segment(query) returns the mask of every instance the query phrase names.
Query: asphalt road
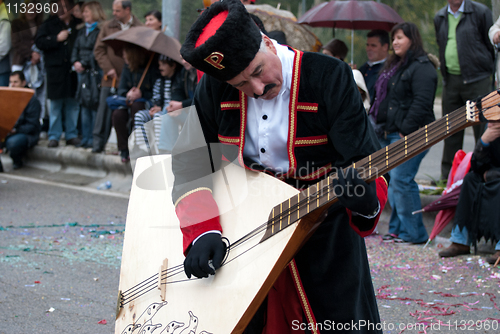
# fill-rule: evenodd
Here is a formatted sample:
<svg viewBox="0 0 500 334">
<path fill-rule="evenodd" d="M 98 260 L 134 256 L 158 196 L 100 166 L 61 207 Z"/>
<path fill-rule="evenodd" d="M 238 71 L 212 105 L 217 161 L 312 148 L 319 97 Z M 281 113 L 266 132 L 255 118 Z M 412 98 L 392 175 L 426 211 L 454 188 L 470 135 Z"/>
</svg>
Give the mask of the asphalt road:
<svg viewBox="0 0 500 334">
<path fill-rule="evenodd" d="M 24 333 L 114 333 L 114 320 L 124 228 L 128 200 L 126 195 L 105 196 L 91 189 L 47 183 L 38 183 L 34 180 L 27 181 L 0 173 L 0 315 L 0 334 Z"/>
</svg>

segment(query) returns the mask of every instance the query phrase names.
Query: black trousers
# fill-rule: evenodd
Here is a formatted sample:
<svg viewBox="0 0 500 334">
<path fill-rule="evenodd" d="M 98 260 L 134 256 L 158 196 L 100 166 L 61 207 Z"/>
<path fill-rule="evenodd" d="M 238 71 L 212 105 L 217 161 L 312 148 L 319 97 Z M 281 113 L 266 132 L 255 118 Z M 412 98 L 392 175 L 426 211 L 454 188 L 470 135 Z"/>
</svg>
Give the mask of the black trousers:
<svg viewBox="0 0 500 334">
<path fill-rule="evenodd" d="M 446 84 L 443 88 L 442 103 L 442 117 L 465 105 L 467 100 L 474 100 L 480 96 L 488 94 L 491 90 L 491 78 L 486 78 L 476 82 L 468 84 L 463 84 L 463 79 L 461 75 L 454 75 L 447 73 L 445 80 Z M 444 140 L 444 145 L 441 166 L 441 180 L 447 179 L 452 166 L 455 153 L 463 147 L 464 129 Z M 473 126 L 475 142 L 479 140 L 485 128 L 484 124 Z"/>
<path fill-rule="evenodd" d="M 106 98 L 110 95 L 110 87 L 101 87 L 100 95 L 99 104 L 95 120 L 93 132 L 93 150 L 99 152 L 103 151 L 108 140 L 111 132 L 112 124 L 111 118 L 112 116 L 112 112 L 109 108 L 106 102 Z"/>
</svg>

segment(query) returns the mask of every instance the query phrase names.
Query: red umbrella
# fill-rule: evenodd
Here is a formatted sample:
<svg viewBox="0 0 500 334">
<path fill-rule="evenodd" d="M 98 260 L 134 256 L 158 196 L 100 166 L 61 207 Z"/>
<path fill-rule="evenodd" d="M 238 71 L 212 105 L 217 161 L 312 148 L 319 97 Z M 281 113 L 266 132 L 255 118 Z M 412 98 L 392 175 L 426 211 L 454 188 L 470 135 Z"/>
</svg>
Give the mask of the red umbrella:
<svg viewBox="0 0 500 334">
<path fill-rule="evenodd" d="M 392 8 L 387 5 L 373 1 L 362 1 L 351 0 L 347 1 L 332 1 L 320 4 L 312 8 L 299 18 L 298 22 L 315 27 L 326 27 L 362 30 L 382 29 L 387 31 L 391 30 L 393 26 L 404 21 Z M 351 33 L 351 64 L 353 61 L 353 30 Z"/>
<path fill-rule="evenodd" d="M 420 210 L 412 212 L 415 214 L 425 212 L 438 211 L 450 208 L 454 208 L 457 205 L 461 187 L 461 179 L 456 185 L 455 183 L 454 187 L 447 192 L 443 192 L 443 195 L 434 201 L 430 203 Z"/>
<path fill-rule="evenodd" d="M 444 228 L 455 216 L 455 208 L 457 204 L 463 179 L 470 169 L 470 161 L 472 156 L 472 152 L 465 154 L 464 150 L 459 150 L 455 155 L 452 168 L 448 179 L 447 186 L 441 197 L 429 204 L 421 210 L 414 212 L 414 214 L 423 211 L 427 212 L 441 210 L 436 216 L 434 225 L 426 245 L 438 235 Z"/>
</svg>

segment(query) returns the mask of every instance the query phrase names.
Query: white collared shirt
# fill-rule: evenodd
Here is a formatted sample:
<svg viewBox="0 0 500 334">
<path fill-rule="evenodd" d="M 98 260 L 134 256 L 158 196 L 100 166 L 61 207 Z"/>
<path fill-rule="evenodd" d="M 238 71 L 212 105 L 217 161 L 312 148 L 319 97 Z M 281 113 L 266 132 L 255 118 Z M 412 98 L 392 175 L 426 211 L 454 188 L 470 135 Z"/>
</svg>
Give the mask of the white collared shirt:
<svg viewBox="0 0 500 334">
<path fill-rule="evenodd" d="M 372 62 L 368 61 L 367 60 L 367 64 L 371 67 L 377 64 L 385 62 L 387 58 L 384 58 L 384 59 Z"/>
<path fill-rule="evenodd" d="M 120 21 L 118 21 L 121 27 L 121 30 L 128 30 L 130 28 L 133 21 L 133 16 L 131 16 L 128 22 L 124 23 L 123 23 Z"/>
<path fill-rule="evenodd" d="M 460 14 L 464 12 L 464 1 L 462 1 L 461 5 L 458 10 L 458 11 L 454 13 L 455 12 L 452 12 L 449 3 L 448 6 L 448 13 L 452 14 L 455 18 L 458 18 Z"/>
<path fill-rule="evenodd" d="M 282 65 L 283 84 L 279 93 L 276 97 L 270 100 L 256 99 L 252 97 L 248 96 L 248 103 L 247 122 L 245 134 L 245 143 L 243 153 L 244 156 L 250 158 L 265 167 L 279 173 L 286 173 L 289 169 L 289 161 L 287 149 L 287 145 L 289 125 L 289 106 L 293 64 L 295 53 L 294 52 L 272 40 Z"/>
</svg>

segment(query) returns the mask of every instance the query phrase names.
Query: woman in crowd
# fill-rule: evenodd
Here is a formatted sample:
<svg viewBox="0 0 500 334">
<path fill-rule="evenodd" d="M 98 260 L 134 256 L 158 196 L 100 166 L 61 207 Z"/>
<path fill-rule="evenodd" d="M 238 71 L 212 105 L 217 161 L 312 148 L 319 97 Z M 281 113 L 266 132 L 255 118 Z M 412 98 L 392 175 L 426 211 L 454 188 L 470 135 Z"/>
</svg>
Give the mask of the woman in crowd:
<svg viewBox="0 0 500 334">
<path fill-rule="evenodd" d="M 405 136 L 434 121 L 433 105 L 437 84 L 437 75 L 435 65 L 431 62 L 423 48 L 422 38 L 416 25 L 410 22 L 405 22 L 397 25 L 391 31 L 394 52 L 387 60 L 375 85 L 375 97 L 369 113 L 382 146 L 386 146 L 401 139 Z M 414 178 L 427 151 L 425 151 L 391 171 L 388 192 L 388 197 L 392 210 L 389 225 L 389 233 L 382 238 L 387 242 L 410 243 L 419 244 L 424 242 L 429 238 L 423 223 L 421 214 L 412 215 L 412 212 L 421 209 L 419 190 Z"/>
<path fill-rule="evenodd" d="M 106 19 L 104 12 L 100 4 L 96 0 L 82 4 L 82 14 L 85 26 L 79 32 L 72 51 L 71 61 L 78 75 L 80 85 L 83 77 L 85 71 L 101 71 L 97 64 L 94 57 L 93 50 L 100 30 L 98 24 Z M 86 106 L 82 105 L 81 110 L 82 138 L 81 146 L 85 148 L 92 147 L 93 130 L 95 117 L 97 113 L 97 109 L 92 109 Z"/>
<path fill-rule="evenodd" d="M 128 140 L 129 132 L 133 127 L 133 122 L 135 114 L 140 110 L 149 109 L 149 102 L 152 98 L 153 90 L 153 86 L 156 80 L 160 76 L 158 65 L 158 57 L 154 56 L 151 61 L 151 53 L 140 47 L 131 44 L 123 49 L 123 55 L 125 62 L 120 81 L 117 94 L 126 98 L 127 107 L 120 108 L 113 110 L 112 117 L 112 122 L 116 132 L 117 138 L 117 144 L 123 163 L 127 163 L 130 159 L 128 147 Z M 141 79 L 145 71 L 144 79 Z M 150 60 L 149 68 L 147 65 Z"/>
<path fill-rule="evenodd" d="M 152 10 L 145 14 L 145 25 L 150 28 L 160 31 L 162 27 L 162 13 L 156 10 Z"/>
</svg>

